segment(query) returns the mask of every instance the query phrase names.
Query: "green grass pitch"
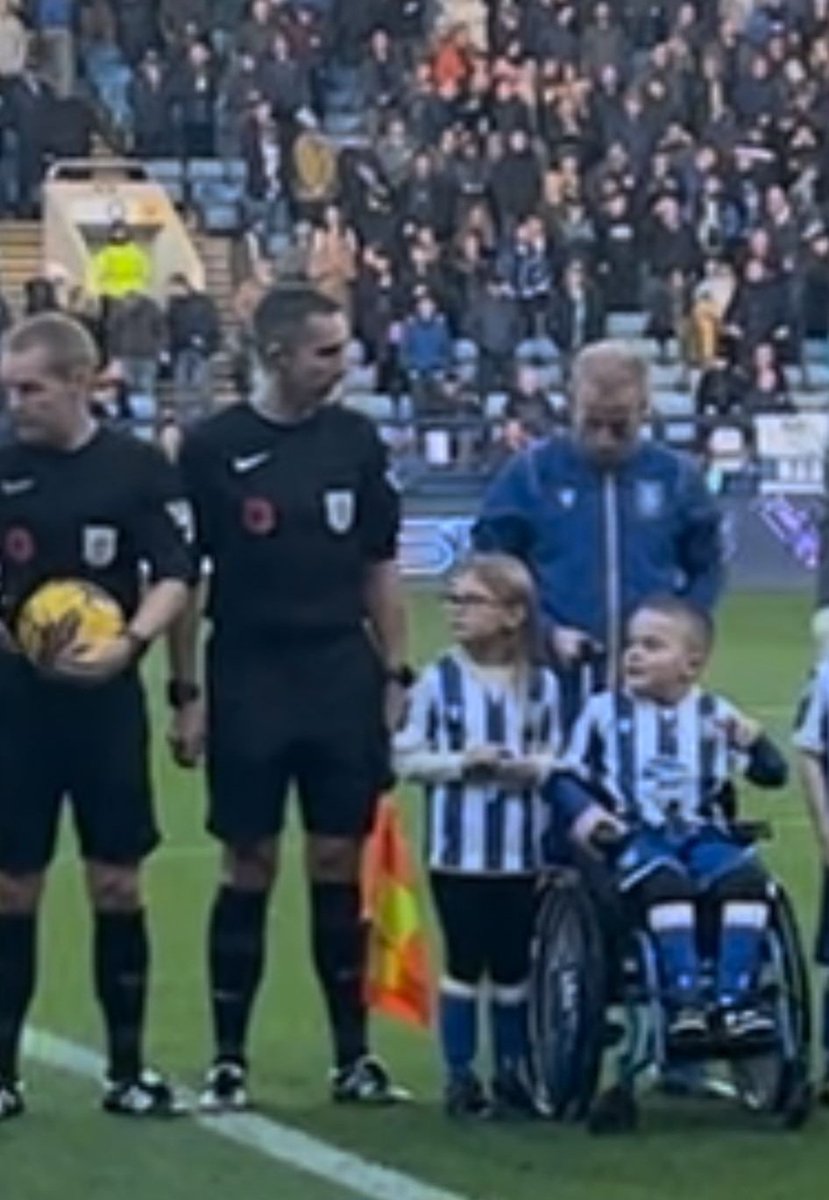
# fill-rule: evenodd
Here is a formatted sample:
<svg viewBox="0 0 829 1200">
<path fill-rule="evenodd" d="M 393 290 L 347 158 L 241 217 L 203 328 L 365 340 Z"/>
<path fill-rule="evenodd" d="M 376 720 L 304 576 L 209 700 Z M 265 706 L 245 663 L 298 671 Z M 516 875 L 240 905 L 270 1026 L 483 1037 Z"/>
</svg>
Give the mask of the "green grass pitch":
<svg viewBox="0 0 829 1200">
<path fill-rule="evenodd" d="M 326 1102 L 327 1044 L 321 1009 L 306 950 L 306 909 L 297 844 L 292 840 L 270 926 L 270 973 L 257 1010 L 252 1086 L 264 1112 L 327 1140 L 477 1200 L 700 1200 L 791 1200 L 819 1200 L 829 1180 L 829 1115 L 818 1114 L 805 1131 L 790 1135 L 771 1130 L 729 1105 L 645 1098 L 641 1132 L 623 1140 L 595 1141 L 580 1129 L 544 1125 L 458 1128 L 445 1122 L 439 1107 L 439 1073 L 432 1039 L 381 1021 L 377 1027 L 377 1046 L 418 1096 L 412 1108 L 370 1112 L 335 1109 Z M 0 1194 L 4 1200 L 196 1200 L 206 1194 L 232 1194 L 246 1200 L 345 1200 L 345 1190 L 295 1174 L 186 1122 L 158 1126 L 114 1121 L 96 1113 L 97 1095 L 87 1082 L 34 1066 L 28 1070 L 30 1116 L 0 1129 Z M 150 667 L 157 722 L 157 781 L 167 843 L 149 866 L 149 904 L 155 939 L 150 1057 L 191 1085 L 196 1085 L 209 1049 L 203 958 L 205 916 L 215 879 L 217 853 L 202 832 L 202 798 L 199 778 L 176 771 L 165 758 L 159 664 Z M 738 595 L 725 604 L 711 681 L 786 740 L 795 698 L 810 657 L 807 597 Z M 42 972 L 34 1025 L 97 1047 L 100 1027 L 88 984 L 88 924 L 79 873 L 68 838 L 52 873 L 42 932 Z M 767 854 L 796 898 L 807 942 L 811 940 L 817 877 L 817 859 L 801 801 L 793 789 L 783 796 L 746 796 L 747 811 L 774 819 L 778 833 Z M 422 661 L 441 644 L 440 613 L 433 596 L 420 592 L 411 597 L 417 660 Z M 418 822 L 418 799 L 412 794 L 405 804 L 413 832 Z"/>
</svg>

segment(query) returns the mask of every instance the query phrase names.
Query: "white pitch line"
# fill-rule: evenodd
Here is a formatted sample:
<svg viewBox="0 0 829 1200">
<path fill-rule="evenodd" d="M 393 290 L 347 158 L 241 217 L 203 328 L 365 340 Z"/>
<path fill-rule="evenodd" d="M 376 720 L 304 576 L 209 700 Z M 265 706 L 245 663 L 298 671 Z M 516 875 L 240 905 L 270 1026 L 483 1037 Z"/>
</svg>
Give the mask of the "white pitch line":
<svg viewBox="0 0 829 1200">
<path fill-rule="evenodd" d="M 402 1172 L 378 1164 L 273 1120 L 253 1113 L 208 1117 L 194 1111 L 193 1120 L 209 1133 L 259 1153 L 299 1173 L 310 1175 L 355 1194 L 362 1200 L 470 1200 L 460 1194 L 430 1185 Z M 101 1080 L 104 1072 L 104 1061 L 98 1054 L 81 1045 L 40 1030 L 27 1030 L 24 1042 L 24 1053 L 45 1065 L 80 1077 Z M 195 1105 L 196 1095 L 184 1092 L 188 1102 Z"/>
</svg>

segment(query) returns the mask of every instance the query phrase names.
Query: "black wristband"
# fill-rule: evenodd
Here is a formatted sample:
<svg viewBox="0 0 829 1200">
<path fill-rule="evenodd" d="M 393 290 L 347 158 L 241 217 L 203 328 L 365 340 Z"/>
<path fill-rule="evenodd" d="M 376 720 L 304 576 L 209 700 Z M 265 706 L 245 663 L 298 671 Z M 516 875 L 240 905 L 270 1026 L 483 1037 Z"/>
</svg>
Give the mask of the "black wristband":
<svg viewBox="0 0 829 1200">
<path fill-rule="evenodd" d="M 398 666 L 386 669 L 386 677 L 389 682 L 393 682 L 406 689 L 411 688 L 416 681 L 417 677 L 416 673 L 410 665 L 406 664 L 402 664 Z"/>
<path fill-rule="evenodd" d="M 190 681 L 170 680 L 167 684 L 167 700 L 170 707 L 177 710 L 200 699 L 201 695 L 201 690 L 198 684 Z"/>
</svg>

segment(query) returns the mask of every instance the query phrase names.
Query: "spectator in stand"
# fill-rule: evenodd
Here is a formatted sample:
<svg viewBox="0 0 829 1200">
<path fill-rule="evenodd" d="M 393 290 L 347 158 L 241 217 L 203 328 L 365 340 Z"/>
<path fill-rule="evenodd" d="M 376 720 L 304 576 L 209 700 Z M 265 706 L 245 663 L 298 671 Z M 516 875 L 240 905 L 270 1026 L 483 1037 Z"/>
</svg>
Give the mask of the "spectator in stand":
<svg viewBox="0 0 829 1200">
<path fill-rule="evenodd" d="M 598 219 L 597 266 L 609 312 L 634 311 L 640 307 L 641 293 L 641 263 L 639 255 L 640 240 L 630 200 L 626 192 L 611 183 L 599 208 Z"/>
<path fill-rule="evenodd" d="M 137 292 L 129 292 L 110 306 L 107 319 L 106 344 L 109 358 L 118 361 L 132 402 L 142 404 L 142 417 L 146 422 L 154 419 L 160 358 L 166 345 L 166 332 L 164 316 L 158 304 L 150 296 Z"/>
<path fill-rule="evenodd" d="M 66 314 L 86 329 L 99 349 L 100 357 L 100 365 L 104 367 L 105 359 L 103 348 L 106 343 L 105 331 L 102 326 L 102 320 L 100 306 L 97 301 L 82 285 L 77 284 L 70 287 L 63 307 Z"/>
<path fill-rule="evenodd" d="M 216 122 L 216 90 L 215 65 L 211 48 L 205 40 L 197 40 L 187 47 L 185 62 L 173 81 L 173 94 L 179 115 L 181 156 L 186 160 L 213 157 L 215 150 Z"/>
<path fill-rule="evenodd" d="M 790 330 L 790 317 L 787 291 L 781 278 L 762 257 L 753 256 L 746 261 L 733 298 L 725 317 L 725 333 L 733 340 L 744 363 L 750 363 L 758 344 L 770 341 L 785 346 Z"/>
<path fill-rule="evenodd" d="M 481 237 L 474 229 L 459 236 L 454 247 L 451 248 L 447 264 L 447 315 L 454 338 L 469 336 L 469 321 L 483 291 L 489 274 L 490 262 Z"/>
<path fill-rule="evenodd" d="M 25 219 L 34 219 L 40 212 L 40 189 L 46 165 L 52 131 L 54 92 L 39 76 L 34 48 L 30 44 L 22 71 L 1 83 L 7 117 L 13 133 L 12 163 L 16 176 L 17 201 L 16 206 L 17 215 Z"/>
<path fill-rule="evenodd" d="M 369 113 L 369 125 L 371 133 L 376 133 L 388 115 L 400 108 L 405 94 L 405 75 L 401 53 L 384 28 L 378 27 L 372 33 L 369 46 L 369 52 L 361 66 L 362 99 Z"/>
<path fill-rule="evenodd" d="M 432 225 L 444 240 L 453 228 L 454 196 L 450 182 L 445 175 L 436 171 L 431 154 L 426 149 L 414 155 L 411 173 L 407 181 L 403 184 L 398 202 L 403 223 L 418 226 Z"/>
<path fill-rule="evenodd" d="M 171 119 L 172 87 L 163 60 L 156 49 L 150 49 L 145 54 L 130 81 L 128 92 L 128 99 L 132 115 L 133 150 L 139 159 L 152 159 L 172 157 L 175 151 L 175 137 Z"/>
<path fill-rule="evenodd" d="M 404 321 L 401 344 L 401 363 L 407 374 L 415 413 L 433 409 L 441 385 L 452 364 L 452 344 L 445 316 L 439 310 L 433 297 L 425 291 L 416 298 L 414 312 Z"/>
<path fill-rule="evenodd" d="M 0 0 L 0 86 L 5 96 L 10 82 L 17 79 L 22 75 L 28 60 L 30 36 L 17 12 L 18 6 L 14 0 Z"/>
<path fill-rule="evenodd" d="M 401 289 L 395 278 L 390 257 L 381 247 L 367 246 L 363 252 L 355 285 L 354 303 L 356 335 L 363 345 L 367 364 L 376 366 L 375 388 L 380 393 L 398 397 L 404 390 L 404 381 L 400 357 L 400 341 L 404 301 Z"/>
<path fill-rule="evenodd" d="M 507 232 L 516 224 L 535 214 L 539 209 L 542 193 L 542 174 L 538 157 L 524 129 L 516 129 L 509 136 L 504 154 L 493 166 L 490 181 L 490 190 L 494 209 L 502 232 Z"/>
<path fill-rule="evenodd" d="M 825 344 L 827 356 L 829 356 L 829 235 L 823 225 L 817 223 L 806 231 L 803 273 L 802 324 L 805 337 L 819 339 Z"/>
<path fill-rule="evenodd" d="M 74 28 L 77 15 L 77 0 L 35 0 L 28 5 L 33 27 L 36 32 L 44 77 L 54 89 L 58 97 L 68 97 L 73 90 L 75 78 L 75 57 Z"/>
<path fill-rule="evenodd" d="M 350 314 L 352 306 L 352 287 L 356 277 L 357 255 L 357 242 L 352 230 L 344 224 L 341 210 L 334 204 L 325 207 L 321 223 L 312 232 L 308 271 L 309 277 L 316 290 L 333 298 L 346 314 Z"/>
<path fill-rule="evenodd" d="M 184 274 L 175 274 L 169 279 L 166 318 L 166 339 L 172 367 L 175 413 L 181 428 L 210 413 L 212 402 L 212 360 L 221 347 L 221 331 L 219 314 L 215 302 L 207 293 L 197 290 Z"/>
<path fill-rule="evenodd" d="M 110 227 L 106 243 L 92 255 L 90 266 L 90 280 L 89 291 L 106 304 L 111 301 L 121 299 L 131 293 L 146 293 L 150 291 L 152 269 L 149 255 L 134 239 L 127 225 L 121 221 L 117 221 Z"/>
<path fill-rule="evenodd" d="M 243 56 L 249 56 L 257 62 L 263 59 L 272 47 L 273 37 L 276 31 L 275 11 L 269 0 L 253 0 L 248 15 L 239 28 L 236 40 L 236 51 Z"/>
<path fill-rule="evenodd" d="M 431 75 L 439 89 L 450 85 L 459 93 L 464 87 L 472 74 L 473 52 L 468 27 L 463 24 L 456 24 L 447 30 L 437 41 L 431 59 Z"/>
<path fill-rule="evenodd" d="M 267 101 L 260 99 L 252 107 L 241 128 L 240 139 L 240 153 L 246 167 L 246 188 L 251 224 L 260 237 L 265 253 L 274 234 L 283 232 L 288 227 L 289 219 L 285 182 L 285 171 L 282 140 L 270 106 Z"/>
<path fill-rule="evenodd" d="M 504 244 L 496 265 L 496 272 L 516 298 L 521 316 L 523 338 L 535 338 L 541 331 L 550 301 L 552 286 L 552 275 L 549 250 L 543 225 L 537 217 L 531 217 L 515 227 L 513 234 Z"/>
<path fill-rule="evenodd" d="M 749 386 L 748 374 L 738 363 L 730 361 L 725 355 L 719 353 L 700 375 L 695 394 L 695 408 L 699 420 L 703 449 L 711 430 L 721 423 L 744 426 L 746 419 L 746 397 Z"/>
<path fill-rule="evenodd" d="M 747 375 L 747 386 L 744 403 L 748 413 L 753 416 L 768 413 L 792 412 L 794 407 L 791 399 L 789 385 L 775 345 L 769 342 L 761 342 L 755 348 Z"/>
<path fill-rule="evenodd" d="M 509 454 L 518 453 L 547 438 L 566 424 L 566 406 L 562 397 L 558 406 L 553 403 L 549 394 L 541 385 L 535 367 L 521 365 L 516 372 L 515 380 L 508 393 L 507 401 L 502 414 L 504 422 L 500 438 L 502 448 Z"/>
<path fill-rule="evenodd" d="M 287 180 L 291 203 L 295 214 L 310 221 L 316 221 L 324 211 L 326 206 L 334 202 L 339 189 L 339 181 L 337 155 L 332 143 L 318 128 L 312 115 L 308 111 L 299 122 L 299 130 L 291 148 L 290 165 Z"/>
<path fill-rule="evenodd" d="M 158 5 L 147 3 L 147 0 L 111 0 L 111 5 L 116 24 L 117 42 L 129 67 L 135 67 L 140 63 L 148 49 L 159 46 L 161 41 L 158 20 Z"/>
<path fill-rule="evenodd" d="M 24 316 L 28 317 L 41 313 L 59 311 L 60 306 L 54 281 L 46 276 L 38 276 L 27 280 L 24 284 Z"/>
<path fill-rule="evenodd" d="M 272 108 L 278 121 L 291 121 L 302 110 L 308 110 L 310 105 L 310 81 L 308 69 L 293 56 L 288 38 L 281 32 L 275 32 L 269 50 L 260 60 L 260 89 Z"/>
<path fill-rule="evenodd" d="M 582 260 L 575 259 L 568 264 L 560 287 L 553 298 L 548 316 L 550 336 L 558 348 L 562 361 L 564 375 L 569 376 L 571 365 L 575 356 L 589 343 L 604 339 L 606 330 L 606 314 L 600 286 L 589 275 Z"/>
<path fill-rule="evenodd" d="M 481 397 L 508 390 L 512 382 L 516 348 L 521 339 L 522 321 L 518 304 L 509 286 L 497 278 L 491 278 L 469 313 L 468 332 L 478 349 L 478 366 L 477 385 Z"/>
<path fill-rule="evenodd" d="M 375 149 L 377 160 L 385 178 L 392 189 L 397 192 L 403 187 L 410 173 L 415 153 L 415 146 L 405 121 L 400 115 L 393 114 L 388 117 L 385 129 L 377 141 Z"/>
</svg>

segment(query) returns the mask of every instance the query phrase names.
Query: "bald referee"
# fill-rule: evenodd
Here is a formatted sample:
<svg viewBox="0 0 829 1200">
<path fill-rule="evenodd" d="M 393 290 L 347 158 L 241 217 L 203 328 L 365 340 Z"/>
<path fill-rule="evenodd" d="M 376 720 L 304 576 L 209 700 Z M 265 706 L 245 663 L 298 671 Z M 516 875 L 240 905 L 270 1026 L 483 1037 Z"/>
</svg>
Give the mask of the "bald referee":
<svg viewBox="0 0 829 1200">
<path fill-rule="evenodd" d="M 400 711 L 410 673 L 405 661 L 405 614 L 396 561 L 400 501 L 388 478 L 384 448 L 369 420 L 331 401 L 342 378 L 349 331 L 339 305 L 313 290 L 299 287 L 270 293 L 261 301 L 252 323 L 259 368 L 251 401 L 220 413 L 193 431 L 182 447 L 181 467 L 195 513 L 198 547 L 212 565 L 207 612 L 211 626 L 202 685 L 197 665 L 196 602 L 171 639 L 170 701 L 174 709 L 173 746 L 180 763 L 196 762 L 205 731 L 202 686 L 207 698 L 206 759 L 209 796 L 208 828 L 224 847 L 222 875 L 210 918 L 208 954 L 216 1051 L 201 1100 L 205 1110 L 238 1109 L 247 1105 L 247 1032 L 264 965 L 264 936 L 269 893 L 277 874 L 288 789 L 295 784 L 306 831 L 313 957 L 329 1016 L 333 1044 L 332 1097 L 339 1102 L 389 1102 L 403 1097 L 381 1062 L 369 1053 L 362 982 L 366 946 L 360 912 L 359 871 L 362 844 L 372 824 L 377 797 L 388 778 L 388 726 Z"/>
<path fill-rule="evenodd" d="M 0 870 L 0 1121 L 21 1114 L 25 1108 L 17 1061 L 21 1030 L 35 988 L 37 911 L 64 801 L 71 805 L 94 915 L 94 979 L 107 1030 L 108 1068 L 103 1105 L 108 1111 L 133 1116 L 168 1115 L 180 1107 L 171 1089 L 161 1077 L 143 1068 L 142 1041 L 149 955 L 140 884 L 140 863 L 158 842 L 149 777 L 147 720 L 138 668 L 140 657 L 184 607 L 192 565 L 183 534 L 184 503 L 173 468 L 153 449 L 124 434 L 99 427 L 90 414 L 90 394 L 98 352 L 87 332 L 63 316 L 48 313 L 20 323 L 3 339 L 0 367 L 14 438 L 0 449 Z M 63 643 L 43 674 L 15 652 L 11 634 L 23 604 L 44 582 L 74 578 L 96 584 L 118 601 L 127 619 L 124 634 L 97 649 Z"/>
</svg>

